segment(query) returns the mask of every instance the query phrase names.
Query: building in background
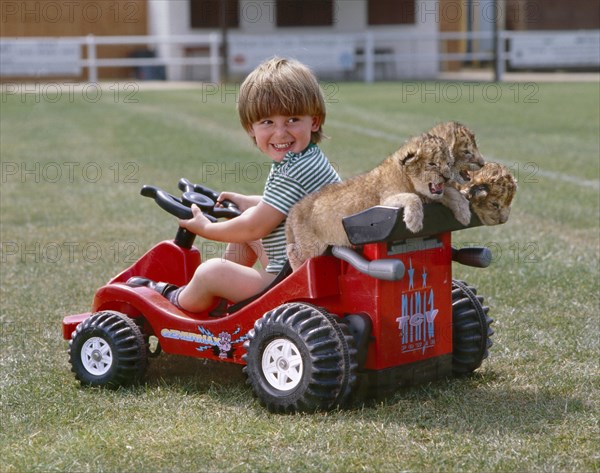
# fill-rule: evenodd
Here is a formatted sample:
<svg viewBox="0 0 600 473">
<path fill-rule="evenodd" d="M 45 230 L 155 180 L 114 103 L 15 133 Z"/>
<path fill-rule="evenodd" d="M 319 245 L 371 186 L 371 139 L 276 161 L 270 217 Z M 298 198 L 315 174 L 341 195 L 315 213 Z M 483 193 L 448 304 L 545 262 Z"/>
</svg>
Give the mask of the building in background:
<svg viewBox="0 0 600 473">
<path fill-rule="evenodd" d="M 498 29 L 506 32 L 508 38 L 504 44 L 507 56 L 507 66 L 512 69 L 547 70 L 589 70 L 598 71 L 600 64 L 600 5 L 597 0 L 572 0 L 568 2 L 560 0 L 440 0 L 439 4 L 441 23 L 440 32 L 459 32 L 472 33 L 474 37 L 457 41 L 448 41 L 442 44 L 442 52 L 484 54 L 493 52 L 494 44 L 492 37 L 497 22 Z M 455 61 L 447 62 L 442 65 L 442 70 L 458 70 L 467 67 L 485 66 L 490 61 L 474 59 L 467 61 Z M 476 36 L 486 33 L 490 36 L 484 38 Z"/>
<path fill-rule="evenodd" d="M 37 45 L 32 43 L 18 49 L 24 53 L 38 55 L 31 60 L 39 63 L 39 67 L 26 75 L 8 74 L 10 65 L 5 44 L 0 52 L 0 76 L 11 80 L 22 79 L 28 80 L 49 77 L 54 79 L 62 77 L 72 80 L 85 80 L 87 73 L 79 68 L 73 69 L 66 61 L 61 64 L 60 53 L 71 53 L 73 48 L 52 48 L 50 38 L 84 37 L 88 35 L 107 36 L 148 35 L 148 0 L 1 0 L 0 5 L 0 39 L 12 38 L 23 39 L 33 37 L 45 38 Z M 126 57 L 138 48 L 137 47 L 117 45 L 113 46 L 98 47 L 98 57 Z M 126 78 L 133 77 L 134 71 L 132 67 L 119 67 L 115 68 L 102 68 L 102 78 Z M 86 58 L 85 47 L 75 51 L 76 57 Z M 52 62 L 57 65 L 50 74 L 44 74 L 44 70 L 52 67 Z M 26 64 L 23 57 L 17 66 Z M 69 73 L 61 73 L 61 68 Z M 27 72 L 27 67 L 22 68 Z"/>
<path fill-rule="evenodd" d="M 0 5 L 0 78 L 7 80 L 57 78 L 84 80 L 90 76 L 81 63 L 87 59 L 86 36 L 151 36 L 170 38 L 186 35 L 200 38 L 210 34 L 220 43 L 218 54 L 227 59 L 222 69 L 232 80 L 243 76 L 264 59 L 273 55 L 292 56 L 308 64 L 322 77 L 353 80 L 434 79 L 442 72 L 472 67 L 489 67 L 494 59 L 494 32 L 497 26 L 519 35 L 506 40 L 508 67 L 524 69 L 580 68 L 597 70 L 600 62 L 596 38 L 600 30 L 600 12 L 596 1 L 583 0 L 358 0 L 1 0 Z M 171 80 L 211 80 L 210 66 L 197 64 L 210 55 L 210 43 L 200 41 L 186 44 L 122 44 L 98 46 L 95 50 L 98 59 L 155 56 L 171 63 L 166 65 L 166 77 Z M 118 66 L 98 68 L 99 79 L 139 79 L 139 67 Z M 182 64 L 187 58 L 198 58 L 195 64 Z M 74 42 L 55 40 L 74 37 Z"/>
<path fill-rule="evenodd" d="M 365 33 L 377 34 L 375 52 L 379 60 L 375 72 L 379 78 L 420 77 L 434 77 L 438 72 L 436 35 L 439 27 L 438 2 L 433 0 L 181 0 L 175 1 L 149 0 L 150 34 L 165 35 L 216 32 L 221 34 L 226 29 L 228 70 L 233 76 L 246 74 L 265 58 L 274 55 L 294 56 L 311 66 L 318 74 L 344 78 L 362 78 L 363 59 L 365 51 Z M 178 79 L 197 79 L 206 77 L 207 71 L 199 67 L 188 69 L 174 66 L 169 69 L 169 76 Z M 208 54 L 207 49 L 197 48 L 183 50 L 175 46 L 164 46 L 161 55 L 193 54 L 197 55 Z M 393 62 L 385 58 L 394 55 L 405 55 L 406 61 Z"/>
</svg>

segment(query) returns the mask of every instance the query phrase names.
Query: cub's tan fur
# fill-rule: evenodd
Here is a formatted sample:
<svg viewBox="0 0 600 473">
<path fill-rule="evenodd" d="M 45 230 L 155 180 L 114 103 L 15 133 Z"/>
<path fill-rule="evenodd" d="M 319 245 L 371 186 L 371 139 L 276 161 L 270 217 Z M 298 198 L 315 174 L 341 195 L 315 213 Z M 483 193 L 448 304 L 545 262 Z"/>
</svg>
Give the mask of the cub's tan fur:
<svg viewBox="0 0 600 473">
<path fill-rule="evenodd" d="M 510 212 L 512 202 L 517 190 L 517 183 L 507 167 L 498 163 L 488 162 L 480 170 L 472 172 L 470 181 L 460 187 L 461 192 L 470 202 L 472 211 L 476 214 L 484 225 L 493 225 L 505 223 L 508 219 Z"/>
<path fill-rule="evenodd" d="M 367 173 L 342 182 L 328 185 L 316 192 L 305 197 L 292 208 L 288 216 L 286 226 L 286 234 L 288 246 L 288 257 L 293 269 L 297 269 L 308 258 L 322 254 L 329 245 L 350 246 L 342 224 L 342 218 L 356 213 L 376 205 L 385 205 L 404 208 L 404 222 L 409 230 L 416 232 L 422 228 L 423 212 L 422 198 L 427 198 L 433 201 L 441 199 L 445 188 L 445 184 L 451 177 L 451 170 L 454 160 L 445 141 L 433 135 L 425 134 L 411 139 L 374 169 Z"/>
<path fill-rule="evenodd" d="M 452 176 L 442 198 L 438 201 L 453 210 L 455 218 L 464 225 L 468 225 L 471 218 L 471 213 L 468 200 L 459 190 L 459 186 L 466 183 L 470 178 L 470 172 L 480 169 L 484 164 L 484 160 L 478 149 L 474 133 L 467 127 L 455 121 L 439 123 L 428 132 L 445 140 L 454 158 L 454 164 L 451 168 Z M 429 202 L 428 198 L 423 201 Z"/>
<path fill-rule="evenodd" d="M 478 149 L 474 133 L 467 127 L 457 122 L 453 121 L 441 123 L 432 128 L 428 133 L 442 138 L 446 141 L 455 160 L 453 168 L 454 174 L 452 180 L 460 184 L 463 184 L 468 181 L 468 172 L 477 170 L 484 165 L 484 160 Z"/>
</svg>

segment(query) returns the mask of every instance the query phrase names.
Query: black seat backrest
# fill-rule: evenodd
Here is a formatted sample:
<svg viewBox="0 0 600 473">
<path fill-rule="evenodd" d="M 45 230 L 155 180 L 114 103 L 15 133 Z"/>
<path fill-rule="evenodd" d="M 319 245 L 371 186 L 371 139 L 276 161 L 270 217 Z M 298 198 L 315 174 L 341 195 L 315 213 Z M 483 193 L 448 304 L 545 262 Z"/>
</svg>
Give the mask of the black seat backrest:
<svg viewBox="0 0 600 473">
<path fill-rule="evenodd" d="M 432 203 L 423 205 L 424 213 L 423 228 L 418 233 L 413 233 L 407 229 L 403 220 L 403 209 L 384 206 L 376 206 L 350 216 L 343 217 L 343 225 L 350 242 L 354 245 L 362 245 L 370 243 L 396 241 L 431 236 L 444 232 L 449 232 L 482 225 L 474 213 L 468 226 L 464 226 L 455 219 L 450 209 L 438 203 Z"/>
</svg>

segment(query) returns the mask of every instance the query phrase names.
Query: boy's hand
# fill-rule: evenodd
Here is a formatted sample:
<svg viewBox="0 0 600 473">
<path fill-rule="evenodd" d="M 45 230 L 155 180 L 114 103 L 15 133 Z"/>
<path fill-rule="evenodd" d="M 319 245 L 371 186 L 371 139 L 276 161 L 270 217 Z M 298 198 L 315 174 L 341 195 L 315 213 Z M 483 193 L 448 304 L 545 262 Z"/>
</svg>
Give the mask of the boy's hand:
<svg viewBox="0 0 600 473">
<path fill-rule="evenodd" d="M 219 196 L 217 200 L 217 206 L 222 207 L 222 201 L 228 200 L 235 204 L 242 213 L 249 208 L 257 205 L 260 200 L 260 196 L 249 196 L 233 192 L 222 192 Z"/>
<path fill-rule="evenodd" d="M 180 227 L 184 228 L 198 235 L 202 236 L 204 231 L 205 227 L 211 223 L 209 219 L 203 214 L 201 210 L 196 204 L 192 204 L 191 208 L 193 215 L 193 219 L 178 219 L 178 223 Z"/>
</svg>

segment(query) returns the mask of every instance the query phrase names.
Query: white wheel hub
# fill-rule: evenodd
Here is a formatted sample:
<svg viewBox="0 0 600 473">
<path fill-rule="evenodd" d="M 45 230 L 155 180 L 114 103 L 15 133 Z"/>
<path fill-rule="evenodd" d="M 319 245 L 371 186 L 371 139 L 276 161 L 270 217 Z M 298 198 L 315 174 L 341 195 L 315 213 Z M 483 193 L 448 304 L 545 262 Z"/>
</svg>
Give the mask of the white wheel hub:
<svg viewBox="0 0 600 473">
<path fill-rule="evenodd" d="M 111 368 L 113 361 L 112 351 L 108 343 L 103 338 L 97 337 L 92 337 L 83 344 L 81 351 L 81 358 L 84 368 L 91 374 L 97 376 L 101 376 L 107 373 Z"/>
<path fill-rule="evenodd" d="M 262 371 L 268 383 L 273 387 L 281 391 L 290 391 L 297 387 L 301 380 L 303 372 L 303 361 L 298 347 L 288 339 L 284 338 L 279 338 L 270 342 L 265 349 L 262 356 Z"/>
</svg>

